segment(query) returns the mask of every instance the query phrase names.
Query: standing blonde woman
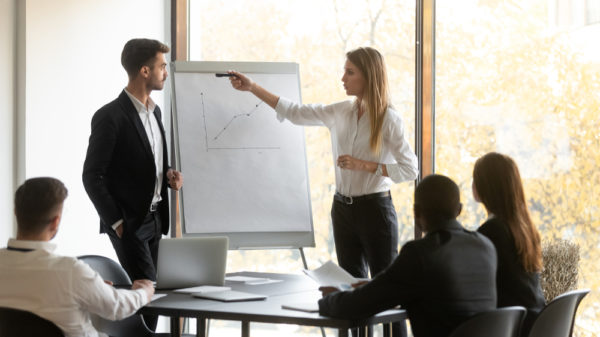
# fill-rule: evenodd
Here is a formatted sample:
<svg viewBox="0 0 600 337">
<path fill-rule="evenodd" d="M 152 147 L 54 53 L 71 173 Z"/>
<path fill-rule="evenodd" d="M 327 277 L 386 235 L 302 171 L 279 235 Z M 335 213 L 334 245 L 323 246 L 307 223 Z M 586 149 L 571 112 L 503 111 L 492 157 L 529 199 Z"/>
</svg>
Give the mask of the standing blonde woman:
<svg viewBox="0 0 600 337">
<path fill-rule="evenodd" d="M 522 335 L 527 332 L 533 320 L 544 306 L 545 302 L 540 281 L 540 274 L 542 267 L 542 259 L 540 235 L 531 220 L 527 206 L 521 179 L 517 165 L 510 157 L 499 153 L 490 152 L 477 160 L 474 167 L 472 189 L 475 200 L 484 204 L 488 214 L 488 220 L 477 230 L 492 241 L 497 251 L 498 260 L 497 285 L 498 307 L 513 306 L 524 306 L 529 310 L 522 328 Z"/>
<path fill-rule="evenodd" d="M 335 244 L 339 265 L 354 276 L 363 278 L 368 276 L 368 267 L 373 277 L 392 263 L 397 254 L 398 244 L 398 225 L 390 191 L 391 184 L 416 179 L 418 170 L 416 157 L 405 136 L 402 118 L 390 105 L 386 69 L 382 55 L 374 48 L 364 47 L 347 52 L 342 81 L 347 95 L 357 98 L 328 105 L 316 104 L 303 105 L 291 102 L 266 90 L 241 73 L 230 71 L 234 76 L 230 78 L 233 87 L 238 90 L 249 91 L 276 110 L 278 119 L 301 125 L 324 125 L 330 130 L 335 164 L 336 190 L 331 211 Z"/>
</svg>

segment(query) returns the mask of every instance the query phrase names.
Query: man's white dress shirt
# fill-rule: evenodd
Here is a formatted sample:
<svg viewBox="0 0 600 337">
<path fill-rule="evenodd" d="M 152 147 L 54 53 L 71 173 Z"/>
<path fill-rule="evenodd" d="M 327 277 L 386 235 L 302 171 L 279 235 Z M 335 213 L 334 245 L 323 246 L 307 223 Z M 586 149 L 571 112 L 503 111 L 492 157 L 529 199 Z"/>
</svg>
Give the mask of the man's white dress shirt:
<svg viewBox="0 0 600 337">
<path fill-rule="evenodd" d="M 147 107 L 134 96 L 125 89 L 124 90 L 129 97 L 138 113 L 147 135 L 154 158 L 156 170 L 156 177 L 154 193 L 152 204 L 161 201 L 161 191 L 163 176 L 163 141 L 158 122 L 154 114 L 154 112 L 156 105 L 152 99 L 148 97 Z"/>
<path fill-rule="evenodd" d="M 379 157 L 370 150 L 370 123 L 367 111 L 358 120 L 358 109 L 355 103 L 349 100 L 328 105 L 316 104 L 309 104 L 303 105 L 292 102 L 286 98 L 280 97 L 275 109 L 279 120 L 287 119 L 295 124 L 304 125 L 323 125 L 329 128 L 331 136 L 336 183 L 336 190 L 344 196 L 357 196 L 386 191 L 395 183 L 416 179 L 418 172 L 418 166 L 417 159 L 406 138 L 402 119 L 396 111 L 390 108 L 386 112 L 382 127 L 382 145 Z M 335 165 L 337 158 L 342 155 L 348 155 L 363 160 L 385 164 L 389 177 L 375 175 L 371 172 L 343 169 Z"/>
<path fill-rule="evenodd" d="M 133 314 L 148 302 L 146 292 L 142 289 L 135 290 L 117 289 L 105 283 L 98 273 L 85 263 L 72 257 L 61 256 L 53 253 L 56 247 L 54 243 L 38 241 L 27 241 L 10 239 L 7 247 L 34 250 L 26 252 L 0 248 L 0 306 L 14 308 L 29 311 L 54 323 L 63 331 L 66 337 L 95 337 L 100 335 L 91 324 L 90 312 L 110 320 L 120 320 Z"/>
</svg>

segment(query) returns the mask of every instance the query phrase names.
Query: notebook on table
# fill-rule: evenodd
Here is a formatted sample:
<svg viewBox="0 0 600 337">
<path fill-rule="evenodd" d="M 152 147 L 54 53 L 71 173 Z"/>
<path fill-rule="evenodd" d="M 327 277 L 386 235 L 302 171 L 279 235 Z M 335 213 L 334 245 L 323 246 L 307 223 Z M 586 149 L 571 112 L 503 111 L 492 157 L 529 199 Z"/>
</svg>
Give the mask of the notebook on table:
<svg viewBox="0 0 600 337">
<path fill-rule="evenodd" d="M 256 294 L 237 291 L 231 290 L 214 292 L 202 293 L 193 293 L 192 296 L 199 298 L 215 300 L 226 302 L 247 301 L 260 300 L 264 300 L 268 297 L 266 295 Z"/>
<path fill-rule="evenodd" d="M 223 286 L 225 278 L 226 265 L 228 246 L 228 237 L 187 237 L 183 238 L 162 239 L 159 244 L 156 286 L 157 289 L 174 289 L 191 287 L 204 285 Z"/>
</svg>

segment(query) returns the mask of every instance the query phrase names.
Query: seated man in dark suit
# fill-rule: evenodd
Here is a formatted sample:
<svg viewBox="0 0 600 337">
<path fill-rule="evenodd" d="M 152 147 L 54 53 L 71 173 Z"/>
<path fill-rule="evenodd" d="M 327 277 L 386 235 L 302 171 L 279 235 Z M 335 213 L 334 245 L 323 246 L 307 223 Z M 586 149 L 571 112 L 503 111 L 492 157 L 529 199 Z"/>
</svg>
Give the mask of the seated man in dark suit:
<svg viewBox="0 0 600 337">
<path fill-rule="evenodd" d="M 330 293 L 319 301 L 319 311 L 321 315 L 356 319 L 365 318 L 398 305 L 407 310 L 414 336 L 419 337 L 439 337 L 446 336 L 461 323 L 476 313 L 492 310 L 496 308 L 496 252 L 491 242 L 481 234 L 464 229 L 456 219 L 461 210 L 459 191 L 458 186 L 449 178 L 439 175 L 430 175 L 421 181 L 415 192 L 414 210 L 415 222 L 426 234 L 424 238 L 408 242 L 403 246 L 399 255 L 390 266 L 371 281 L 351 291 L 337 292 Z"/>
</svg>

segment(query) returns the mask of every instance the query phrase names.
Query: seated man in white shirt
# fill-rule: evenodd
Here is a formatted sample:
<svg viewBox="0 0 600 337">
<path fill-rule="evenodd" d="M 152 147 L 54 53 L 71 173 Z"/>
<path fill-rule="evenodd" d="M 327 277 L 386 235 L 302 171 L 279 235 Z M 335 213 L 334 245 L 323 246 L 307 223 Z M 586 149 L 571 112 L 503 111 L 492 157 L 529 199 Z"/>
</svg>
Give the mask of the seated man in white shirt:
<svg viewBox="0 0 600 337">
<path fill-rule="evenodd" d="M 148 303 L 154 293 L 152 282 L 148 280 L 135 280 L 131 290 L 116 289 L 107 283 L 88 265 L 72 257 L 61 256 L 53 253 L 57 245 L 49 242 L 58 232 L 62 214 L 63 203 L 67 196 L 67 190 L 61 181 L 53 178 L 33 178 L 28 180 L 16 190 L 14 210 L 17 220 L 17 238 L 8 240 L 7 248 L 0 250 L 0 306 L 13 308 L 29 311 L 54 323 L 64 332 L 65 336 L 92 337 L 99 336 L 99 332 L 95 330 L 90 319 L 90 312 L 111 320 L 120 320 L 133 314 L 141 307 Z"/>
</svg>

